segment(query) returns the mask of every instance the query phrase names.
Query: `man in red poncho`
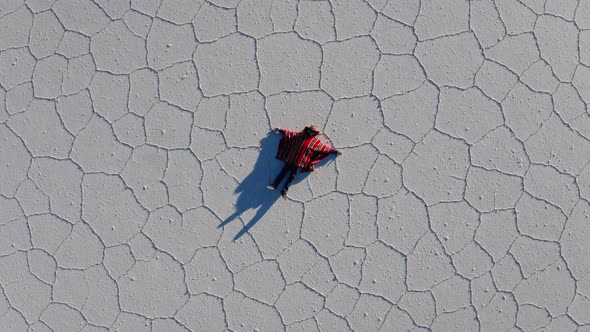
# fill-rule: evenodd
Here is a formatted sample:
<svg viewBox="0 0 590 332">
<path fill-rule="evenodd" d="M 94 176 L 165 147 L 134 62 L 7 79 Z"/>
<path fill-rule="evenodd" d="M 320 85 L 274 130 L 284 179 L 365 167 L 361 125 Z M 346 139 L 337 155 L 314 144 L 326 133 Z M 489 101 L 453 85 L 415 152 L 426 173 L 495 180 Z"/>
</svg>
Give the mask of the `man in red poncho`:
<svg viewBox="0 0 590 332">
<path fill-rule="evenodd" d="M 298 172 L 311 172 L 315 169 L 315 165 L 330 154 L 341 154 L 341 152 L 323 143 L 316 136 L 320 133 L 314 125 L 306 126 L 302 132 L 296 132 L 285 129 L 274 128 L 274 130 L 283 134 L 281 141 L 280 141 L 276 158 L 285 162 L 285 165 L 272 185 L 267 186 L 272 189 L 277 189 L 281 181 L 288 172 L 289 174 L 286 183 L 280 194 L 285 198 L 289 187 Z"/>
</svg>

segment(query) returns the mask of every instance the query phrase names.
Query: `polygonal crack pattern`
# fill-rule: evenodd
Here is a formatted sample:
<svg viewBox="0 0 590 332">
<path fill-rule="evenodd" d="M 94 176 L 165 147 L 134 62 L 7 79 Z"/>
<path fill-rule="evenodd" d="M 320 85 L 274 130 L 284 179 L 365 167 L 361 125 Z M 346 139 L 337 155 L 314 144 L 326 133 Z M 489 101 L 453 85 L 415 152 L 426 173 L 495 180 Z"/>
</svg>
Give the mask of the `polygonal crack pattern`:
<svg viewBox="0 0 590 332">
<path fill-rule="evenodd" d="M 0 330 L 5 331 L 188 331 L 379 331 L 408 330 L 561 331 L 590 330 L 590 16 L 590 1 L 584 0 L 275 0 L 0 0 Z M 283 167 L 274 157 L 279 136 L 268 132 L 274 127 L 297 129 L 314 122 L 343 154 L 324 163 L 311 175 L 296 180 L 286 201 L 264 187 Z"/>
</svg>

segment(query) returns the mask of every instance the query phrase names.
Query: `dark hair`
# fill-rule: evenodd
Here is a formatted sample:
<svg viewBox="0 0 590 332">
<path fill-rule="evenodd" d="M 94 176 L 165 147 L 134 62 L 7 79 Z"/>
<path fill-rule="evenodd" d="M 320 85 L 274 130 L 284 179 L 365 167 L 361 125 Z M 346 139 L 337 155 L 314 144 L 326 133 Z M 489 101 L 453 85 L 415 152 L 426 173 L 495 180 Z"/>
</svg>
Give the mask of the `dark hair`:
<svg viewBox="0 0 590 332">
<path fill-rule="evenodd" d="M 319 130 L 316 129 L 315 125 L 311 124 L 313 125 L 306 126 L 304 129 L 304 130 L 308 130 L 308 131 L 313 133 L 315 135 L 319 134 Z"/>
</svg>

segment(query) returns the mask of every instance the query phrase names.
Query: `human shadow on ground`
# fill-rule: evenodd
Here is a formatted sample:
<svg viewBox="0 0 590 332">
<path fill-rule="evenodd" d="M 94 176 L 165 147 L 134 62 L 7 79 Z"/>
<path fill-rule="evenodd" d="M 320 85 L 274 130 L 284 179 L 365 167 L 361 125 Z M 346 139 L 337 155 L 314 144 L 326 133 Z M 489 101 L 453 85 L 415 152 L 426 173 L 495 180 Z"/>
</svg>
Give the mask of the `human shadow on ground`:
<svg viewBox="0 0 590 332">
<path fill-rule="evenodd" d="M 237 187 L 233 192 L 239 195 L 235 205 L 236 211 L 217 226 L 220 229 L 250 209 L 258 209 L 254 216 L 237 234 L 233 239 L 234 241 L 238 239 L 250 230 L 268 211 L 280 197 L 280 190 L 283 186 L 288 176 L 285 176 L 277 190 L 272 190 L 265 187 L 273 181 L 278 174 L 285 163 L 275 158 L 280 140 L 283 135 L 271 132 L 260 141 L 261 149 L 257 160 L 251 172 Z M 307 178 L 310 172 L 299 172 L 290 186 L 294 186 Z M 326 162 L 326 158 L 317 164 L 318 167 Z"/>
</svg>

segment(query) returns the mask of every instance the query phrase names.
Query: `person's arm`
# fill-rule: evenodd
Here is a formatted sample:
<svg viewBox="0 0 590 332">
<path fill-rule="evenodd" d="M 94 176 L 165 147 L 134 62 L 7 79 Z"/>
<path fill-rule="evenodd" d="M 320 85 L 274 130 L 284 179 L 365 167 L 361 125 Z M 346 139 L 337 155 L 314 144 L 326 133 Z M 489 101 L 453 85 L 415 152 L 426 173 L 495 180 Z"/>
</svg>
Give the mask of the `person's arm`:
<svg viewBox="0 0 590 332">
<path fill-rule="evenodd" d="M 327 145 L 325 149 L 328 154 L 334 154 L 341 155 L 342 153 L 341 151 L 335 148 L 329 147 Z"/>
<path fill-rule="evenodd" d="M 311 158 L 310 165 L 309 169 L 312 170 L 314 169 L 317 163 L 336 151 L 337 150 L 325 144 L 321 143 L 313 149 L 313 154 Z"/>
<path fill-rule="evenodd" d="M 340 154 L 342 153 L 338 150 L 323 143 L 316 147 L 315 151 L 322 159 L 326 157 L 331 154 Z"/>
</svg>

